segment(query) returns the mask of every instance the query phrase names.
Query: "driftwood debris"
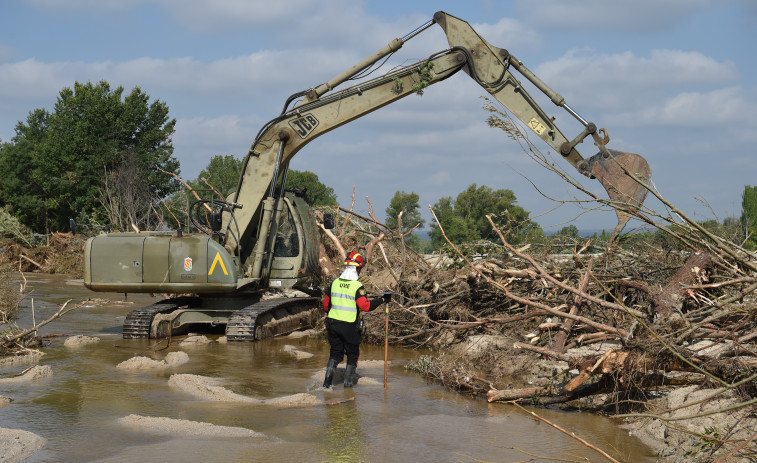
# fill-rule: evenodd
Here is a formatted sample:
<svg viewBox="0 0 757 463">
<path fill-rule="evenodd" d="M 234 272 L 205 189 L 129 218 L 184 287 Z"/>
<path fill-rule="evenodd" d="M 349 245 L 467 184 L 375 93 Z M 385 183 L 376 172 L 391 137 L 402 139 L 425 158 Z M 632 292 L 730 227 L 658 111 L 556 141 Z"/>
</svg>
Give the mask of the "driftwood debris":
<svg viewBox="0 0 757 463">
<path fill-rule="evenodd" d="M 733 246 L 690 230 L 676 250 L 650 239 L 635 247 L 609 249 L 586 240 L 576 243 L 568 253 L 551 254 L 548 246 L 513 246 L 491 222 L 501 239 L 501 246 L 488 245 L 486 253 L 471 252 L 448 241 L 448 249 L 431 256 L 420 256 L 405 245 L 404 236 L 383 226 L 373 215 L 362 217 L 341 208 L 343 226 L 326 247 L 326 254 L 338 269 L 341 248 L 365 251 L 372 241 L 378 248 L 361 278 L 370 292 L 395 291 L 390 310 L 389 343 L 412 347 L 429 347 L 445 355 L 423 356 L 411 367 L 448 387 L 484 396 L 489 401 L 545 406 L 559 404 L 595 407 L 616 413 L 644 411 L 646 397 L 658 396 L 660 391 L 686 384 L 737 390 L 747 398 L 738 406 L 749 407 L 757 393 L 757 258 L 742 250 L 731 252 Z M 384 343 L 384 318 L 367 314 L 364 341 Z M 538 373 L 548 362 L 561 367 L 549 367 L 553 373 Z M 526 376 L 537 381 L 517 380 Z"/>
<path fill-rule="evenodd" d="M 566 360 L 579 374 L 557 387 L 541 390 L 540 395 L 551 394 L 571 401 L 580 386 L 611 377 L 614 389 L 634 388 L 645 375 L 673 373 L 695 373 L 718 385 L 739 379 L 745 370 L 722 358 L 757 356 L 751 343 L 756 325 L 754 311 L 742 301 L 753 299 L 757 276 L 712 250 L 672 254 L 663 248 L 635 256 L 630 253 L 585 255 L 591 243 L 574 248 L 573 254 L 557 257 L 519 249 L 504 241 L 499 254 L 473 260 L 453 245 L 452 252 L 431 257 L 418 255 L 404 245 L 403 235 L 387 228 L 372 215 L 362 218 L 350 209 L 336 210 L 343 215 L 342 227 L 330 236 L 331 262 L 337 269 L 344 249 L 372 250 L 377 243 L 381 251 L 364 273 L 367 287 L 377 292 L 390 289 L 401 294 L 393 303 L 393 322 L 390 328 L 390 342 L 413 346 L 433 346 L 446 341 L 452 343 L 474 334 L 509 335 L 520 341 L 516 346 L 544 358 L 566 361 L 561 355 L 577 347 L 612 342 L 616 347 L 598 354 L 591 352 Z M 382 341 L 380 321 L 368 317 L 367 338 Z M 712 343 L 702 351 L 683 346 L 704 342 Z M 480 384 L 470 389 L 481 390 L 489 386 Z"/>
</svg>

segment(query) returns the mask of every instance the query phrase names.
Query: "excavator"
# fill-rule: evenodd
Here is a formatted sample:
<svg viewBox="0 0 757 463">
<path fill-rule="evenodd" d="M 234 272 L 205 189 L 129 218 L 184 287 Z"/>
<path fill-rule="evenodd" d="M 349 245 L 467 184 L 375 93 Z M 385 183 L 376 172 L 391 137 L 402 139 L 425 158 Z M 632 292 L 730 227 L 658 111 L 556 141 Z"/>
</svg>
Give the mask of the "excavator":
<svg viewBox="0 0 757 463">
<path fill-rule="evenodd" d="M 609 138 L 605 130 L 584 119 L 508 50 L 489 45 L 467 22 L 440 10 L 425 24 L 401 38 L 394 39 L 383 48 L 327 82 L 289 96 L 281 113 L 262 127 L 246 155 L 236 190 L 224 199 L 198 201 L 190 209 L 190 217 L 197 217 L 197 233 L 184 233 L 182 229 L 103 233 L 86 240 L 84 258 L 84 284 L 93 292 L 189 294 L 170 298 L 128 313 L 123 324 L 123 337 L 129 339 L 165 337 L 213 327 L 225 330 L 228 341 L 253 341 L 285 334 L 311 326 L 319 300 L 316 281 L 319 272 L 320 230 L 316 217 L 299 191 L 286 191 L 287 170 L 292 157 L 315 138 L 462 71 L 468 75 L 579 172 L 602 183 L 616 209 L 619 231 L 644 201 L 651 172 L 647 161 L 639 155 L 606 148 Z M 338 85 L 359 76 L 435 24 L 442 28 L 451 48 L 432 54 L 426 59 L 337 91 Z M 523 86 L 515 72 L 579 122 L 583 130 L 569 140 Z M 599 153 L 584 159 L 576 146 L 590 136 Z M 263 297 L 267 292 L 299 288 L 303 297 Z"/>
</svg>

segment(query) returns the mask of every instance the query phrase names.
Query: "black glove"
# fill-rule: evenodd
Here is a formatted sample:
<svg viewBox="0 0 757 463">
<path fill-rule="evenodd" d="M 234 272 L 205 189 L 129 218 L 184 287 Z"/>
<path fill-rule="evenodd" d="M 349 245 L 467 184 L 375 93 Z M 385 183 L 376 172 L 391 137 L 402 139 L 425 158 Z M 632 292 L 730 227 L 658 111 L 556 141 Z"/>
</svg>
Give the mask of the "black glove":
<svg viewBox="0 0 757 463">
<path fill-rule="evenodd" d="M 382 294 L 382 298 L 384 303 L 389 303 L 391 300 L 391 296 L 392 294 L 388 292 L 386 292 Z"/>
</svg>

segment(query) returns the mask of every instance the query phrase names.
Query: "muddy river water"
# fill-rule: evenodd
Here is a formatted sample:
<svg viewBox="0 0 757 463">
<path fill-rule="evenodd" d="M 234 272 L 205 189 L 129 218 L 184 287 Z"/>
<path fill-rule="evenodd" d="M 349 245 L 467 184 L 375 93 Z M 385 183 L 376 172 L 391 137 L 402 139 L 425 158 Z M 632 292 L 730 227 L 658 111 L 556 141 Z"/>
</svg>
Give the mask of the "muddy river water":
<svg viewBox="0 0 757 463">
<path fill-rule="evenodd" d="M 165 350 L 154 350 L 156 340 L 121 340 L 121 323 L 127 311 L 155 300 L 146 295 L 130 295 L 124 304 L 124 295 L 91 293 L 77 281 L 58 276 L 28 274 L 28 289 L 33 290 L 18 325 L 31 327 L 32 299 L 36 321 L 50 317 L 64 301 L 103 298 L 113 302 L 93 307 L 83 307 L 44 327 L 40 334 L 84 335 L 100 337 L 100 342 L 73 348 L 64 346 L 64 337 L 51 337 L 39 364 L 52 367 L 53 376 L 36 383 L 0 384 L 0 395 L 13 398 L 12 404 L 0 409 L 0 427 L 27 430 L 48 439 L 47 445 L 25 461 L 32 462 L 126 462 L 178 461 L 261 462 L 440 462 L 607 461 L 604 457 L 576 440 L 506 404 L 490 404 L 445 390 L 404 369 L 404 364 L 422 354 L 417 350 L 394 348 L 389 351 L 388 389 L 383 388 L 383 346 L 361 346 L 361 360 L 371 368 L 357 367 L 361 378 L 351 391 L 337 384 L 330 392 L 319 389 L 329 349 L 324 338 L 286 337 L 254 343 L 211 343 L 194 346 L 180 346 L 181 338 L 174 338 Z M 541 416 L 573 432 L 624 462 L 654 462 L 648 449 L 609 419 L 589 414 L 534 409 Z M 188 374 L 218 379 L 225 389 L 248 397 L 267 399 L 303 393 L 314 395 L 320 404 L 295 407 L 202 399 L 169 385 L 170 376 Z M 123 424 L 119 419 L 134 414 L 146 417 L 160 417 L 254 430 L 244 437 L 177 435 Z M 163 369 L 133 371 L 115 368 L 120 363 L 138 355 L 160 360 L 177 350 L 187 353 L 189 362 Z M 20 372 L 25 366 L 0 368 L 0 378 Z M 314 356 L 300 359 L 285 350 L 286 345 Z"/>
</svg>

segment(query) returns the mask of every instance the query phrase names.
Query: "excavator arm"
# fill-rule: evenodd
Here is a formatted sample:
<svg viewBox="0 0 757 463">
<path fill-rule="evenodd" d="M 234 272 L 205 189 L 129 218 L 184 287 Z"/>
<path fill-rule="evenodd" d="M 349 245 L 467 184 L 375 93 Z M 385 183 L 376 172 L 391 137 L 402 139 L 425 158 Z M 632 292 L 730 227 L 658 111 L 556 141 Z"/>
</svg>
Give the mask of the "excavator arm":
<svg viewBox="0 0 757 463">
<path fill-rule="evenodd" d="M 650 179 L 651 171 L 647 161 L 639 155 L 605 148 L 610 141 L 605 129 L 597 129 L 596 124 L 585 120 L 565 102 L 564 98 L 544 83 L 519 60 L 506 50 L 492 46 L 465 21 L 443 12 L 436 12 L 433 20 L 443 28 L 452 47 L 459 47 L 469 52 L 469 65 L 465 69 L 470 76 L 581 173 L 590 178 L 595 178 L 602 184 L 616 208 L 618 219 L 613 235 L 617 235 L 630 218 L 629 212 L 641 207 L 648 191 L 645 185 Z M 583 126 L 584 130 L 569 141 L 558 128 L 554 122 L 532 98 L 512 73 L 511 68 L 515 70 L 549 98 L 555 105 L 564 109 Z M 599 152 L 585 160 L 575 147 L 590 135 Z"/>
<path fill-rule="evenodd" d="M 305 145 L 319 136 L 424 88 L 444 80 L 461 70 L 465 72 L 580 172 L 588 177 L 598 179 L 606 189 L 611 200 L 626 206 L 618 209 L 619 223 L 615 231 L 620 231 L 629 217 L 626 211 L 640 207 L 647 192 L 646 188 L 634 179 L 649 180 L 650 168 L 642 156 L 606 149 L 608 138 L 603 130 L 598 131 L 595 124 L 586 121 L 565 103 L 564 99 L 545 84 L 505 49 L 494 47 L 476 33 L 469 23 L 443 12 L 436 12 L 434 19 L 402 39 L 395 39 L 385 47 L 328 82 L 290 97 L 282 113 L 263 127 L 255 139 L 244 161 L 242 174 L 235 194 L 228 199 L 233 206 L 225 212 L 223 223 L 225 249 L 238 258 L 240 274 L 252 279 L 259 278 L 270 261 L 272 242 L 276 231 L 277 215 L 282 213 L 281 199 L 286 181 L 286 171 L 290 161 Z M 337 91 L 336 87 L 400 48 L 406 42 L 434 24 L 441 26 L 447 37 L 451 48 L 412 65 L 400 68 L 380 77 Z M 528 80 L 556 105 L 563 108 L 584 126 L 584 130 L 571 139 L 567 138 L 515 77 L 513 69 Z M 587 160 L 577 151 L 576 146 L 590 135 L 600 152 Z M 289 105 L 297 98 L 298 103 L 288 110 Z"/>
</svg>

